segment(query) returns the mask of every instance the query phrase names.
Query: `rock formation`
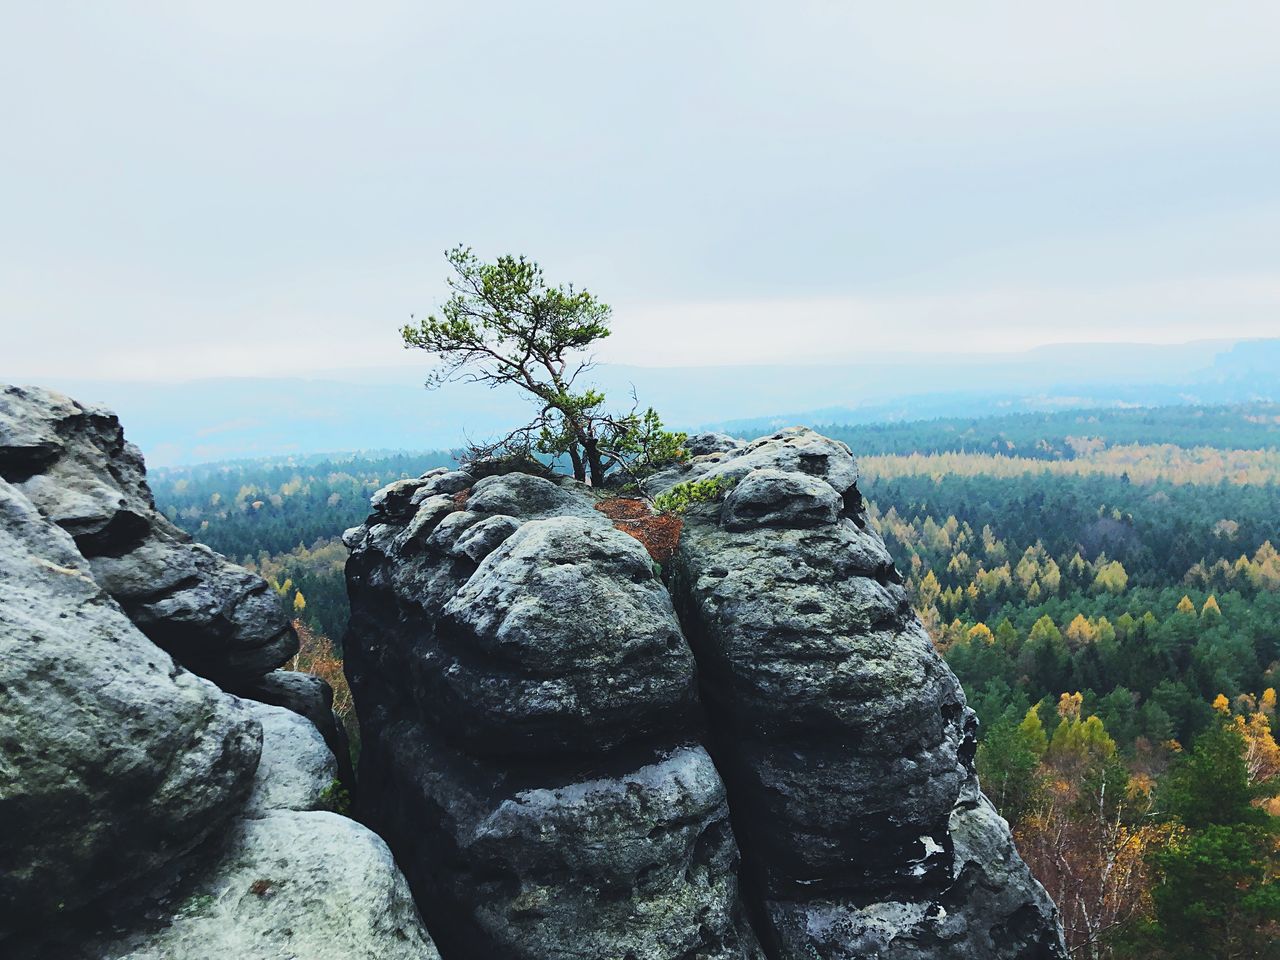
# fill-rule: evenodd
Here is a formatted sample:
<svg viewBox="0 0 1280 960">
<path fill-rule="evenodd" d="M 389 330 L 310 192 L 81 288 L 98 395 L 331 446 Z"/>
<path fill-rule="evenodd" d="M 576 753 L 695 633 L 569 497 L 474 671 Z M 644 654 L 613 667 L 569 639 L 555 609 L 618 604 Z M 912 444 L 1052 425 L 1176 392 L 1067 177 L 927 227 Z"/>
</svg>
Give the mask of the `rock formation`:
<svg viewBox="0 0 1280 960">
<path fill-rule="evenodd" d="M 140 450 L 126 441 L 117 418 L 104 409 L 83 405 L 52 391 L 6 387 L 0 397 L 0 474 L 15 486 L 43 515 L 69 533 L 90 565 L 93 578 L 116 600 L 136 626 L 184 667 L 225 686 L 254 681 L 297 652 L 297 641 L 288 620 L 263 580 L 190 539 L 154 509 Z"/>
<path fill-rule="evenodd" d="M 292 629 L 265 582 L 186 537 L 154 509 L 141 458 L 111 414 L 42 389 L 0 390 L 0 956 L 46 960 L 418 959 L 445 960 L 925 960 L 1062 960 L 1056 910 L 1018 857 L 1007 827 L 981 793 L 973 771 L 974 721 L 959 687 L 914 616 L 884 544 L 865 522 L 854 460 L 845 446 L 799 428 L 749 443 L 713 434 L 691 439 L 692 461 L 648 480 L 648 493 L 692 490 L 678 545 L 662 566 L 597 508 L 605 494 L 566 479 L 439 470 L 379 490 L 366 523 L 346 533 L 352 617 L 345 655 L 364 733 L 357 812 L 373 830 L 338 813 L 338 784 L 352 785 L 344 738 L 324 683 L 279 669 L 297 648 Z M 629 532 L 642 531 L 645 507 L 623 510 Z"/>
<path fill-rule="evenodd" d="M 655 481 L 655 485 L 716 480 L 731 487 L 721 502 L 696 504 L 688 510 L 671 582 L 699 668 L 713 735 L 713 755 L 726 780 L 744 860 L 744 882 L 762 905 L 770 951 L 782 958 L 1049 957 L 1061 951 L 1055 908 L 1014 852 L 1007 827 L 979 791 L 973 769 L 976 723 L 958 683 L 936 652 L 910 606 L 885 545 L 865 521 L 854 462 L 846 446 L 805 430 L 793 429 L 747 444 L 728 444 Z"/>
<path fill-rule="evenodd" d="M 264 581 L 190 540 L 155 511 L 140 458 L 111 414 L 47 391 L 8 387 L 0 395 L 0 824 L 0 956 L 95 960 L 307 957 L 434 960 L 437 956 L 385 844 L 366 828 L 331 811 L 339 765 L 321 733 L 302 713 L 333 723 L 323 691 L 273 672 L 297 649 L 292 630 Z M 241 698 L 228 691 L 254 692 L 294 710 Z"/>
<path fill-rule="evenodd" d="M 661 572 L 636 541 L 611 527 L 585 485 L 518 474 L 484 477 L 440 470 L 380 490 L 367 523 L 346 533 L 352 614 L 346 661 L 363 728 L 360 811 L 391 844 L 447 960 L 595 957 L 614 960 L 932 958 L 1059 958 L 1065 955 L 1054 907 L 1015 852 L 1007 826 L 981 794 L 973 770 L 974 722 L 961 690 L 913 614 L 890 558 L 863 515 L 855 462 L 845 446 L 798 428 L 747 444 L 714 434 L 691 440 L 692 462 L 649 480 L 651 493 L 707 479 L 717 498 L 689 506 L 677 554 Z"/>
<path fill-rule="evenodd" d="M 419 480 L 401 481 L 375 495 L 370 521 L 345 537 L 353 555 L 347 573 L 355 616 L 346 643 L 348 674 L 362 707 L 361 814 L 393 844 L 434 935 L 450 960 L 473 958 L 760 958 L 738 894 L 737 860 L 723 784 L 703 744 L 693 656 L 683 639 L 670 598 L 644 549 L 595 510 L 586 487 L 519 474 L 473 480 L 466 473 L 437 471 Z"/>
</svg>

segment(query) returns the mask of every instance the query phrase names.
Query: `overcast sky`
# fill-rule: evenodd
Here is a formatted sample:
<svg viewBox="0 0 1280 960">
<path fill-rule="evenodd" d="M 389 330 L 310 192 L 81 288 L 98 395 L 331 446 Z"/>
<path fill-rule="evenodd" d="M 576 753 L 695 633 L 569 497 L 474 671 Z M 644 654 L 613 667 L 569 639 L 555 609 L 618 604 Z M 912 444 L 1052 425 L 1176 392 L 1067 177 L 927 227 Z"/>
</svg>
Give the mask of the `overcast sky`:
<svg viewBox="0 0 1280 960">
<path fill-rule="evenodd" d="M 485 255 L 521 251 L 614 304 L 616 334 L 602 358 L 650 364 L 853 359 L 870 352 L 1014 350 L 1052 342 L 1280 335 L 1280 5 L 1272 2 L 802 2 L 364 2 L 50 2 L 0 5 L 0 378 L 253 376 L 405 362 L 397 325 L 441 300 L 445 248 L 463 240 Z"/>
</svg>

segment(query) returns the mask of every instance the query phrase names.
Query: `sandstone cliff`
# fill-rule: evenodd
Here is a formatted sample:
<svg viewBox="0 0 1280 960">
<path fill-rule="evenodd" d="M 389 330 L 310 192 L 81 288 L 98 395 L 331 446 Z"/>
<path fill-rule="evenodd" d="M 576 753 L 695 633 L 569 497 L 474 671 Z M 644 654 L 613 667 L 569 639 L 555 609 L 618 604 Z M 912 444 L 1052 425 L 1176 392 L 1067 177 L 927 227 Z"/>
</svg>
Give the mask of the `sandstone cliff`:
<svg viewBox="0 0 1280 960">
<path fill-rule="evenodd" d="M 173 960 L 298 958 L 438 958 L 385 844 L 364 826 L 331 811 L 341 739 L 319 682 L 275 670 L 296 651 L 296 637 L 264 581 L 190 540 L 155 511 L 138 451 L 126 442 L 115 416 L 48 391 L 8 387 L 0 391 L 0 847 L 0 956 L 16 957 Z"/>
<path fill-rule="evenodd" d="M 154 510 L 141 459 L 111 414 L 44 390 L 0 390 L 0 956 L 78 960 L 387 958 L 393 960 L 852 960 L 856 958 L 1063 958 L 1055 908 L 1027 871 L 973 774 L 974 726 L 962 692 L 914 617 L 885 547 L 865 523 L 850 451 L 808 430 L 790 430 L 750 443 L 712 435 L 695 438 L 691 463 L 650 480 L 650 494 L 698 481 L 715 495 L 687 507 L 677 550 L 660 565 L 600 510 L 601 494 L 569 480 L 439 470 L 380 490 L 365 524 L 346 533 L 353 618 L 346 660 L 364 731 L 358 814 L 368 827 L 334 812 L 345 747 L 323 683 L 279 670 L 297 644 L 267 584 L 188 538 Z"/>
<path fill-rule="evenodd" d="M 352 612 L 346 662 L 363 728 L 360 814 L 392 844 L 434 936 L 448 959 L 585 957 L 648 960 L 708 958 L 1058 958 L 1064 955 L 1055 909 L 1015 852 L 1007 826 L 982 795 L 973 772 L 974 722 L 958 684 L 917 622 L 884 546 L 865 521 L 849 449 L 799 428 L 746 444 L 718 435 L 695 438 L 691 464 L 650 480 L 651 493 L 701 479 L 728 493 L 688 507 L 677 553 L 661 571 L 637 541 L 613 528 L 590 487 L 520 474 L 474 478 L 463 471 L 437 471 L 377 493 L 367 523 L 346 533 Z"/>
</svg>

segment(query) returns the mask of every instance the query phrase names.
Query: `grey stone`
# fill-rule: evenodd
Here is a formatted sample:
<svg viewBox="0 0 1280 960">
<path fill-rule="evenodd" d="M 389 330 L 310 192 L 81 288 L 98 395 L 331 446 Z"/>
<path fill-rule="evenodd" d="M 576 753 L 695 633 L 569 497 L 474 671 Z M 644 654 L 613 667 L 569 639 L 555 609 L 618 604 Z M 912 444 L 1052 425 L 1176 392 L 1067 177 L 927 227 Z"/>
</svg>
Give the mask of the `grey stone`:
<svg viewBox="0 0 1280 960">
<path fill-rule="evenodd" d="M 308 719 L 318 730 L 337 761 L 338 778 L 348 790 L 354 792 L 355 776 L 351 766 L 349 740 L 342 722 L 333 709 L 333 692 L 328 683 L 319 677 L 297 671 L 281 669 L 272 672 L 232 691 L 245 698 L 288 709 Z"/>
<path fill-rule="evenodd" d="M 167 593 L 139 602 L 125 602 L 127 612 L 145 633 L 190 669 L 227 686 L 263 675 L 278 667 L 297 652 L 298 642 L 278 597 L 259 576 L 230 563 L 202 544 L 190 544 L 187 549 L 198 574 Z"/>
<path fill-rule="evenodd" d="M 750 443 L 700 438 L 690 464 L 663 472 L 646 487 L 653 493 L 693 479 L 735 480 L 725 500 L 691 505 L 665 593 L 645 552 L 595 510 L 596 493 L 578 484 L 514 474 L 478 480 L 462 497 L 416 488 L 414 510 L 377 514 L 347 537 L 352 618 L 345 653 L 363 732 L 360 810 L 394 847 L 439 944 L 452 959 L 601 957 L 664 960 L 760 956 L 743 898 L 775 960 L 851 960 L 859 956 L 1063 960 L 1057 912 L 1014 852 L 1009 832 L 977 790 L 973 772 L 974 721 L 959 686 L 915 616 L 887 550 L 865 521 L 854 462 L 847 446 L 797 427 Z"/>
<path fill-rule="evenodd" d="M 695 744 L 655 754 L 637 768 L 591 779 L 542 777 L 538 787 L 509 770 L 475 764 L 428 737 L 405 738 L 395 760 L 397 770 L 441 816 L 424 820 L 400 850 L 437 940 L 450 956 L 544 958 L 632 956 L 646 960 L 681 957 L 758 958 L 759 952 L 738 900 L 735 847 L 720 779 L 704 750 Z"/>
<path fill-rule="evenodd" d="M 593 509 L 593 501 L 585 494 L 547 479 L 520 473 L 512 473 L 484 478 L 475 483 L 465 503 L 465 509 L 477 513 L 491 515 L 503 514 L 528 519 L 564 516 L 601 517 Z M 590 489 L 583 486 L 582 491 Z"/>
<path fill-rule="evenodd" d="M 278 810 L 310 811 L 330 808 L 333 804 L 332 789 L 337 777 L 336 759 L 314 725 L 304 717 L 288 709 L 247 700 L 241 700 L 262 727 L 262 752 L 252 790 L 240 813 L 246 818 L 259 818 Z"/>
<path fill-rule="evenodd" d="M 384 843 L 366 827 L 333 813 L 284 811 L 238 822 L 221 852 L 156 929 L 143 929 L 83 950 L 81 955 L 99 960 L 409 960 L 439 960 L 439 954 L 423 927 L 407 886 Z"/>
<path fill-rule="evenodd" d="M 457 539 L 449 551 L 456 556 L 465 556 L 477 564 L 490 554 L 519 528 L 520 522 L 512 517 L 501 515 L 492 515 L 468 527 Z"/>
<path fill-rule="evenodd" d="M 407 478 L 396 481 L 376 491 L 370 500 L 371 515 L 385 521 L 403 520 L 412 513 L 416 506 L 413 502 L 413 498 L 419 491 L 428 488 L 430 475 L 419 478 Z"/>
<path fill-rule="evenodd" d="M 685 444 L 685 448 L 690 457 L 698 457 L 735 450 L 745 446 L 745 441 L 723 433 L 711 432 L 703 432 L 689 437 Z"/>
<path fill-rule="evenodd" d="M 445 657 L 434 710 L 479 749 L 510 751 L 516 742 L 538 751 L 610 748 L 692 712 L 694 700 L 694 665 L 669 599 L 643 546 L 624 533 L 574 517 L 528 521 L 508 537 L 443 608 L 440 632 Z"/>
<path fill-rule="evenodd" d="M 771 939 L 781 960 L 852 960 L 856 957 L 1053 958 L 1064 957 L 1055 910 L 1015 853 L 1006 826 L 980 816 L 989 807 L 973 785 L 974 722 L 958 683 L 936 652 L 912 610 L 882 541 L 863 524 L 854 464 L 845 447 L 809 431 L 791 430 L 691 464 L 692 476 L 738 478 L 726 501 L 688 510 L 671 583 L 701 669 L 704 695 L 752 888 L 762 892 Z M 974 835 L 999 852 L 1001 865 L 977 878 L 964 844 Z"/>
<path fill-rule="evenodd" d="M 248 712 L 222 695 L 212 684 L 184 671 L 142 635 L 91 578 L 89 565 L 67 533 L 48 522 L 16 488 L 0 480 L 0 716 L 0 935 L 61 910 L 70 910 L 150 874 L 196 846 L 227 823 L 250 790 L 261 747 L 261 728 Z"/>
<path fill-rule="evenodd" d="M 698 728 L 693 662 L 669 599 L 645 550 L 594 509 L 595 495 L 583 486 L 512 474 L 481 479 L 423 538 L 404 535 L 415 517 L 385 523 L 377 516 L 347 540 L 354 546 L 347 572 L 354 616 L 344 649 L 363 728 L 359 810 L 395 848 L 437 942 L 452 960 L 501 956 L 526 960 L 581 957 L 754 960 L 761 956 L 737 894 L 737 855 L 720 778 L 693 734 Z"/>
<path fill-rule="evenodd" d="M 867 903 L 835 899 L 769 902 L 767 909 L 780 937 L 780 960 L 804 960 L 816 956 L 838 960 L 857 960 L 869 956 L 897 960 L 1054 960 L 1067 956 L 1055 907 L 1015 851 L 1007 825 L 972 783 L 950 815 L 949 832 L 955 847 L 949 883 L 915 897 L 886 898 Z"/>
<path fill-rule="evenodd" d="M 137 626 L 187 668 L 225 686 L 257 677 L 280 665 L 297 651 L 297 640 L 275 594 L 262 579 L 196 543 L 155 510 L 140 452 L 126 441 L 118 419 L 108 411 L 38 388 L 5 387 L 0 393 L 0 475 L 16 485 L 42 514 L 72 535 L 84 556 L 90 560 L 95 578 L 122 606 Z"/>
<path fill-rule="evenodd" d="M 745 530 L 757 527 L 783 527 L 796 528 L 818 526 L 836 523 L 843 505 L 840 496 L 830 484 L 819 478 L 793 472 L 786 472 L 772 468 L 757 468 L 746 474 L 726 496 L 720 521 L 727 530 Z"/>
<path fill-rule="evenodd" d="M 739 446 L 732 446 L 695 456 L 687 463 L 665 470 L 646 480 L 644 486 L 650 493 L 659 493 L 678 483 L 718 478 L 740 480 L 754 469 L 774 469 L 789 473 L 798 473 L 826 480 L 843 498 L 847 493 L 851 502 L 846 504 L 846 511 L 851 513 L 861 509 L 855 486 L 858 476 L 857 466 L 847 445 L 823 436 L 806 427 L 791 427 Z"/>
<path fill-rule="evenodd" d="M 415 502 L 427 496 L 442 495 L 456 495 L 469 488 L 473 485 L 474 481 L 470 473 L 462 470 L 440 472 L 433 472 L 423 476 L 430 481 L 414 494 L 412 498 Z"/>
</svg>

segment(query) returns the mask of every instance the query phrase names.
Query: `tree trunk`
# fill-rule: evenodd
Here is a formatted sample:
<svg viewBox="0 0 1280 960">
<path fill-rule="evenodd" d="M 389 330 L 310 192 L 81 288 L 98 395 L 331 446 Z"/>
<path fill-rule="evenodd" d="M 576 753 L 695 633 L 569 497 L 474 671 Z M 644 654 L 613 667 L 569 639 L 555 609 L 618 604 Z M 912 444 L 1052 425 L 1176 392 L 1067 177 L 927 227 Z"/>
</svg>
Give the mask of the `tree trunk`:
<svg viewBox="0 0 1280 960">
<path fill-rule="evenodd" d="M 581 455 L 576 444 L 569 445 L 568 451 L 572 465 L 575 479 L 581 482 L 586 481 L 586 474 L 585 469 Z"/>
<path fill-rule="evenodd" d="M 604 477 L 604 470 L 601 456 L 594 438 L 588 438 L 584 443 L 584 451 L 590 471 L 590 485 L 597 488 L 603 487 Z"/>
</svg>

